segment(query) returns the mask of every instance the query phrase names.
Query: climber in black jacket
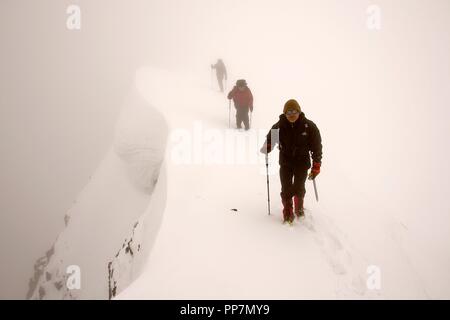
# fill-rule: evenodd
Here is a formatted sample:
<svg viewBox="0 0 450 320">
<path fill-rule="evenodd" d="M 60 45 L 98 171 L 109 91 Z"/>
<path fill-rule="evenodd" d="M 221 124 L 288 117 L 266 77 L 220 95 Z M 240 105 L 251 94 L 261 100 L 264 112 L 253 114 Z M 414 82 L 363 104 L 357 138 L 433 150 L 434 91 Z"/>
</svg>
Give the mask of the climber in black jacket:
<svg viewBox="0 0 450 320">
<path fill-rule="evenodd" d="M 320 132 L 315 123 L 305 117 L 305 114 L 301 110 L 300 106 L 296 100 L 292 99 L 286 102 L 284 106 L 283 113 L 279 117 L 279 121 L 273 125 L 271 130 L 267 135 L 265 144 L 261 149 L 262 153 L 266 154 L 272 151 L 276 143 L 278 143 L 280 152 L 279 156 L 281 188 L 281 195 L 283 207 L 283 216 L 284 222 L 292 223 L 294 219 L 294 213 L 299 218 L 304 216 L 303 202 L 305 193 L 305 183 L 308 173 L 308 169 L 311 168 L 311 157 L 313 161 L 309 179 L 314 179 L 320 172 L 322 156 L 322 145 Z M 294 201 L 294 211 L 293 208 L 293 199 Z"/>
</svg>

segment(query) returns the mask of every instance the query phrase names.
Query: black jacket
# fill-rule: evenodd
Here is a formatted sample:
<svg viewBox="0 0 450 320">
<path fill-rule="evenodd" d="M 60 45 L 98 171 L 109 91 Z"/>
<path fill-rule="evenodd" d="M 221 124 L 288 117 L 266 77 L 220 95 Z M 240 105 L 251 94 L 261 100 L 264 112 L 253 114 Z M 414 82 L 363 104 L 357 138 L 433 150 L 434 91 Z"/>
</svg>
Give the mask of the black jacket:
<svg viewBox="0 0 450 320">
<path fill-rule="evenodd" d="M 277 123 L 273 125 L 266 138 L 266 142 L 269 152 L 273 149 L 276 143 L 278 143 L 280 152 L 279 160 L 279 164 L 294 167 L 302 167 L 308 170 L 311 166 L 311 162 L 310 157 L 315 162 L 321 163 L 322 155 L 322 145 L 320 133 L 315 123 L 305 117 L 305 113 L 301 112 L 299 117 L 296 122 L 290 123 L 284 114 L 281 114 Z M 274 131 L 273 142 L 272 139 L 271 133 L 274 128 Z M 276 133 L 278 128 L 278 138 Z"/>
</svg>

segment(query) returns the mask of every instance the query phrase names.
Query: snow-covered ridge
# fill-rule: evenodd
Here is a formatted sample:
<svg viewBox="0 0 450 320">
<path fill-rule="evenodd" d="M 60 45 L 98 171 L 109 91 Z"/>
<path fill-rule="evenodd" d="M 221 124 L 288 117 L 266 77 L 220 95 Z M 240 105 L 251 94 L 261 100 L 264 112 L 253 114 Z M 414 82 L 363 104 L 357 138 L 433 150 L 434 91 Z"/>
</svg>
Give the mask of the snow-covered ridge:
<svg viewBox="0 0 450 320">
<path fill-rule="evenodd" d="M 155 108 L 144 101 L 134 86 L 125 101 L 124 106 L 116 127 L 115 138 L 111 147 L 96 171 L 65 216 L 66 227 L 59 235 L 51 249 L 42 258 L 38 259 L 34 267 L 34 275 L 30 280 L 27 298 L 36 299 L 104 299 L 111 298 L 130 283 L 140 272 L 141 260 L 150 250 L 161 220 L 165 204 L 165 175 L 163 162 L 168 130 L 165 119 Z M 74 275 L 67 271 L 69 266 L 78 266 L 80 273 L 80 289 L 68 288 L 67 282 Z"/>
<path fill-rule="evenodd" d="M 270 177 L 272 216 L 267 216 L 266 178 L 258 164 L 229 165 L 219 164 L 204 165 L 195 163 L 180 165 L 167 156 L 167 203 L 158 237 L 141 276 L 118 295 L 117 299 L 302 299 L 321 298 L 332 299 L 427 298 L 424 286 L 397 240 L 404 232 L 391 217 L 380 214 L 381 207 L 374 208 L 369 198 L 358 190 L 358 186 L 347 183 L 345 189 L 335 187 L 344 182 L 347 175 L 332 157 L 337 157 L 330 152 L 324 164 L 324 173 L 318 181 L 322 202 L 315 202 L 311 185 L 307 184 L 306 219 L 288 227 L 281 225 L 281 205 L 279 197 L 280 184 L 277 174 Z M 183 76 L 143 68 L 138 71 L 138 87 L 144 98 L 161 108 L 171 128 L 184 129 L 195 137 L 195 125 L 200 121 L 204 130 L 218 130 L 223 137 L 225 132 L 238 137 L 247 137 L 254 132 L 241 132 L 233 129 L 228 132 L 228 102 L 223 94 L 213 91 L 204 83 L 186 80 Z M 253 79 L 251 85 L 255 90 L 258 103 L 253 116 L 253 130 L 268 129 L 279 114 L 269 102 L 281 99 L 260 80 Z M 328 126 L 322 126 L 322 133 L 326 146 L 341 143 L 331 136 Z M 369 287 L 368 281 L 381 270 L 381 286 Z M 199 142 L 207 146 L 215 143 L 205 137 Z M 333 116 L 316 114 L 317 121 Z M 169 152 L 175 140 L 170 138 L 168 145 Z M 175 87 L 177 95 L 170 94 Z"/>
<path fill-rule="evenodd" d="M 270 177 L 272 216 L 267 215 L 266 178 L 257 165 L 178 165 L 169 156 L 173 142 L 169 130 L 173 128 L 190 130 L 199 120 L 204 128 L 224 132 L 228 130 L 228 102 L 223 95 L 202 84 L 176 74 L 151 68 L 143 68 L 137 71 L 135 88 L 118 124 L 116 139 L 110 152 L 69 213 L 70 223 L 50 251 L 36 265 L 37 273 L 31 294 L 32 298 L 204 299 L 301 299 L 322 298 L 331 299 L 428 298 L 427 287 L 402 245 L 407 229 L 389 215 L 384 214 L 383 204 L 374 206 L 370 198 L 347 179 L 348 174 L 336 160 L 340 155 L 329 151 L 318 183 L 321 197 L 320 204 L 314 201 L 311 184 L 307 184 L 306 219 L 290 227 L 281 225 L 280 185 L 276 174 Z M 271 90 L 258 90 L 258 106 L 253 117 L 254 129 L 268 129 L 275 115 L 273 106 L 263 102 L 276 100 Z M 82 290 L 67 290 L 64 284 L 67 279 L 66 266 L 80 264 L 82 275 Z M 373 289 L 367 285 L 372 265 L 381 271 L 381 287 Z M 326 146 L 340 143 L 338 139 L 329 134 L 329 125 L 321 127 Z M 253 134 L 232 130 L 231 134 L 237 136 Z M 318 120 L 333 116 L 317 113 Z M 254 86 L 265 87 L 255 79 Z M 148 107 L 157 106 L 159 111 Z M 201 143 L 214 144 L 209 140 Z"/>
</svg>

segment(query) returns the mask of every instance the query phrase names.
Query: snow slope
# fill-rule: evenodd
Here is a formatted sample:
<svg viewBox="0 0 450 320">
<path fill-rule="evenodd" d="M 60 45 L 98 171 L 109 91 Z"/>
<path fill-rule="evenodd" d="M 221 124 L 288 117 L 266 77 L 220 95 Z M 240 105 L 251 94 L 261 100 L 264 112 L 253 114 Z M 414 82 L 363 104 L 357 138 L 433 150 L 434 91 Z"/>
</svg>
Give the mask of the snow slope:
<svg viewBox="0 0 450 320">
<path fill-rule="evenodd" d="M 329 299 L 430 298 L 429 287 L 406 250 L 408 227 L 383 212 L 387 208 L 372 205 L 375 195 L 361 191 L 348 178 L 347 173 L 328 146 L 339 144 L 338 138 L 330 134 L 330 126 L 321 126 L 321 119 L 328 118 L 317 110 L 312 118 L 321 130 L 324 146 L 324 163 L 322 172 L 317 180 L 320 202 L 315 202 L 311 183 L 307 181 L 306 217 L 291 227 L 281 223 L 277 153 L 270 154 L 270 181 L 271 215 L 267 215 L 267 201 L 264 157 L 258 153 L 265 134 L 280 111 L 267 105 L 267 101 L 277 102 L 277 93 L 267 90 L 257 90 L 253 129 L 247 132 L 228 129 L 228 103 L 224 96 L 206 83 L 192 76 L 144 66 L 137 71 L 134 85 L 117 126 L 115 141 L 110 151 L 68 215 L 68 224 L 47 254 L 36 263 L 34 277 L 30 283 L 29 297 L 43 299 L 78 298 L 159 299 L 303 299 L 322 298 Z M 63 283 L 68 281 L 67 266 L 76 264 L 81 267 L 81 290 L 69 290 Z M 379 287 L 369 287 L 374 268 L 379 271 Z M 262 81 L 255 79 L 250 85 L 260 89 Z M 446 265 L 434 262 L 437 271 Z M 309 108 L 303 107 L 307 117 Z"/>
<path fill-rule="evenodd" d="M 236 138 L 257 136 L 262 122 L 270 123 L 269 113 L 262 103 L 256 102 L 253 130 L 249 132 L 227 131 L 228 103 L 224 96 L 212 90 L 207 84 L 192 78 L 144 67 L 137 74 L 138 89 L 150 104 L 158 106 L 172 128 L 177 128 L 176 133 L 172 132 L 166 154 L 167 176 L 167 204 L 157 240 L 140 277 L 117 297 L 122 299 L 221 299 L 384 298 L 426 298 L 427 294 L 423 283 L 401 247 L 399 240 L 402 233 L 399 223 L 376 214 L 377 208 L 358 190 L 349 184 L 344 188 L 338 187 L 346 182 L 338 165 L 334 168 L 327 152 L 327 145 L 333 143 L 325 127 L 320 127 L 324 144 L 324 173 L 317 179 L 321 202 L 315 203 L 312 188 L 308 181 L 306 203 L 306 219 L 291 227 L 281 224 L 280 186 L 277 174 L 276 153 L 271 154 L 271 203 L 272 215 L 268 216 L 264 159 L 260 154 L 255 162 L 248 164 L 206 163 L 209 156 L 217 160 L 225 147 L 222 138 L 230 133 Z M 179 164 L 177 156 L 182 128 L 189 137 L 200 139 L 200 146 L 193 143 L 184 152 L 192 152 L 192 164 Z M 369 290 L 367 283 L 372 264 L 381 270 L 381 285 L 379 289 Z M 275 101 L 269 90 L 258 92 L 258 101 Z M 256 144 L 248 143 L 244 151 L 256 156 L 262 141 Z M 266 132 L 269 126 L 262 126 L 262 133 Z M 176 88 L 177 95 L 170 94 Z M 316 113 L 315 118 L 320 119 L 321 115 Z"/>
<path fill-rule="evenodd" d="M 204 0 L 186 2 L 163 0 L 136 7 L 126 20 L 122 14 L 128 9 L 119 7 L 108 15 L 100 5 L 96 11 L 112 23 L 100 23 L 99 35 L 120 20 L 125 25 L 116 28 L 113 50 L 103 50 L 121 56 L 119 48 L 131 54 L 127 60 L 136 62 L 135 55 L 148 57 L 151 64 L 194 72 L 200 79 L 151 68 L 139 69 L 136 88 L 126 106 L 135 106 L 122 131 L 130 133 L 124 143 L 115 144 L 71 211 L 69 224 L 47 255 L 37 262 L 30 293 L 34 297 L 108 298 L 120 294 L 119 298 L 241 298 L 245 297 L 294 298 L 450 298 L 449 202 L 445 201 L 450 185 L 448 136 L 449 64 L 448 25 L 449 1 L 437 1 L 431 6 L 419 1 L 378 1 L 383 13 L 383 28 L 376 33 L 366 28 L 368 2 L 352 1 L 345 5 L 334 1 L 282 1 L 278 3 L 255 1 L 218 3 Z M 271 185 L 272 216 L 266 214 L 266 180 L 258 149 L 262 141 L 253 142 L 260 133 L 228 132 L 228 104 L 222 95 L 210 89 L 208 64 L 219 57 L 224 59 L 230 74 L 230 83 L 238 78 L 246 78 L 255 95 L 254 129 L 266 132 L 277 118 L 283 103 L 290 98 L 297 98 L 307 116 L 319 126 L 324 143 L 323 169 L 318 179 L 320 203 L 314 202 L 310 181 L 307 187 L 307 219 L 291 228 L 280 225 L 279 183 L 276 164 L 272 166 Z M 230 139 L 232 147 L 242 143 L 252 163 L 204 164 L 205 157 L 209 161 L 227 157 L 236 149 L 223 146 L 220 139 Z M 68 264 L 81 264 L 82 291 L 61 291 L 61 282 Z M 372 265 L 380 270 L 380 290 L 370 290 L 366 285 Z M 169 144 L 164 155 L 160 143 L 170 134 Z M 87 45 L 99 39 L 90 30 Z M 194 163 L 181 165 L 177 161 L 191 157 Z M 191 141 L 192 147 L 183 151 L 180 145 Z M 125 78 L 123 72 L 113 72 L 111 77 Z M 132 32 L 124 26 L 136 24 Z M 159 220 L 164 216 L 158 238 Z M 241 138 L 249 138 L 247 148 Z M 276 163 L 274 152 L 269 158 Z M 153 162 L 155 154 L 161 162 Z M 152 190 L 158 170 L 160 174 Z"/>
<path fill-rule="evenodd" d="M 140 260 L 135 255 L 138 251 L 141 257 L 147 255 L 158 229 L 165 202 L 165 181 L 162 163 L 166 142 L 167 128 L 164 120 L 158 112 L 141 99 L 137 91 L 132 89 L 125 103 L 117 125 L 113 144 L 89 182 L 81 192 L 75 203 L 66 215 L 66 227 L 57 238 L 52 248 L 35 263 L 35 274 L 31 280 L 27 298 L 40 299 L 107 299 L 128 285 L 134 279 L 136 271 L 131 267 Z M 80 271 L 80 289 L 67 286 L 74 275 L 68 266 L 77 266 Z M 140 238 L 145 233 L 146 239 Z M 144 239 L 146 244 L 140 244 Z"/>
</svg>

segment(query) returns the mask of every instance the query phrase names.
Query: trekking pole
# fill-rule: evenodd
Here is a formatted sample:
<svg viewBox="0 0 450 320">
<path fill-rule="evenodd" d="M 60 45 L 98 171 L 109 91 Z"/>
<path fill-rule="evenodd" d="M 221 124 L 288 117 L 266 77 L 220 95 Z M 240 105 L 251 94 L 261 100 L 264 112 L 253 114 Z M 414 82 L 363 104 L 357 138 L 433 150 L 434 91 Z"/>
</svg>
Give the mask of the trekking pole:
<svg viewBox="0 0 450 320">
<path fill-rule="evenodd" d="M 211 76 L 210 80 L 212 81 L 210 81 L 211 89 L 213 89 L 213 70 L 211 66 Z"/>
<path fill-rule="evenodd" d="M 231 113 L 231 98 L 229 101 L 229 128 L 231 128 L 231 121 L 230 123 L 231 119 L 230 121 Z"/>
<path fill-rule="evenodd" d="M 265 154 L 266 166 L 266 170 L 267 184 L 267 188 L 268 204 L 268 215 L 270 215 L 270 202 L 269 181 L 268 164 L 268 153 Z M 268 152 L 267 149 L 266 152 Z"/>
</svg>

